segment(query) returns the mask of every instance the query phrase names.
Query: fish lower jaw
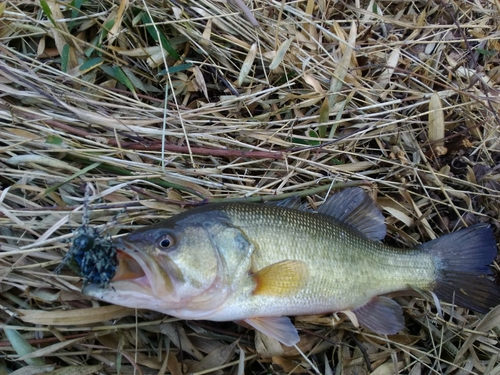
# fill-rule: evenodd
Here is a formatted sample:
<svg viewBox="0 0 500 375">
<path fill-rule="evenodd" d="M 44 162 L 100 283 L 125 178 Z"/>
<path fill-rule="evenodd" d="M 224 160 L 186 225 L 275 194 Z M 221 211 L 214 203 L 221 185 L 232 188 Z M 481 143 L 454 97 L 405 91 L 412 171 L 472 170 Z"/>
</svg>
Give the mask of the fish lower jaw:
<svg viewBox="0 0 500 375">
<path fill-rule="evenodd" d="M 174 309 L 168 308 L 170 309 L 161 309 L 155 310 L 160 312 L 180 319 L 191 320 L 200 320 L 223 321 L 230 321 L 228 320 L 222 320 L 212 319 L 214 311 L 209 311 L 191 310 L 182 308 L 180 309 Z"/>
<path fill-rule="evenodd" d="M 222 300 L 208 299 L 204 301 L 197 300 L 196 297 L 191 298 L 186 298 L 174 301 L 170 298 L 168 302 L 164 301 L 164 308 L 157 309 L 155 310 L 181 319 L 192 320 L 203 320 L 226 321 L 230 321 L 231 319 L 220 320 L 212 318 L 224 313 L 225 306 Z"/>
</svg>

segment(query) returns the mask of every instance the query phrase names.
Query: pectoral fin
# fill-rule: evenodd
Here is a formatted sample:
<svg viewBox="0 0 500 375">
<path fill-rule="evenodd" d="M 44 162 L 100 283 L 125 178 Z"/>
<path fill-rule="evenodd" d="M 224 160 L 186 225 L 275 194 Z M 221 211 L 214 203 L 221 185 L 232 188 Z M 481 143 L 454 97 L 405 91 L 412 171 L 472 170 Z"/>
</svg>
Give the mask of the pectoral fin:
<svg viewBox="0 0 500 375">
<path fill-rule="evenodd" d="M 368 303 L 354 310 L 353 311 L 361 325 L 379 334 L 385 334 L 387 335 L 396 334 L 404 328 L 404 322 L 403 313 L 400 305 L 390 298 L 384 297 L 375 297 Z"/>
<path fill-rule="evenodd" d="M 292 346 L 299 342 L 300 340 L 298 333 L 288 317 L 261 317 L 257 318 L 251 318 L 243 320 L 252 327 L 268 336 L 274 338 L 286 346 Z"/>
<path fill-rule="evenodd" d="M 256 285 L 253 294 L 255 295 L 280 296 L 288 295 L 295 292 L 305 285 L 308 279 L 309 272 L 307 264 L 305 262 L 294 260 L 286 260 L 281 262 L 275 263 L 260 270 L 252 275 Z"/>
</svg>

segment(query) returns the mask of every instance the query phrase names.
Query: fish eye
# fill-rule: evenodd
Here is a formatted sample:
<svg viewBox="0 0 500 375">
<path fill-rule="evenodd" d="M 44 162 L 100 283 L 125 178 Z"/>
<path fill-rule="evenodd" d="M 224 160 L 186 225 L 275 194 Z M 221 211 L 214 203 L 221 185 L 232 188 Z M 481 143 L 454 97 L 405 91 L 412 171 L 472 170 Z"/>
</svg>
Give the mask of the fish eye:
<svg viewBox="0 0 500 375">
<path fill-rule="evenodd" d="M 174 244 L 174 240 L 172 236 L 170 235 L 165 235 L 159 239 L 157 243 L 159 248 L 162 250 L 166 250 L 173 246 Z"/>
</svg>

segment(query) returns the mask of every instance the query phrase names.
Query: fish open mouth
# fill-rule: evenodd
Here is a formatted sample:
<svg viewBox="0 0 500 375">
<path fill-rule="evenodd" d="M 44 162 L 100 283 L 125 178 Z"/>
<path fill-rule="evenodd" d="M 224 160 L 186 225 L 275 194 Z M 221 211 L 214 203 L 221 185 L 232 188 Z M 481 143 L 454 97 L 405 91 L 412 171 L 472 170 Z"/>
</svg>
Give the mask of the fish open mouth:
<svg viewBox="0 0 500 375">
<path fill-rule="evenodd" d="M 109 284 L 105 286 L 94 283 L 90 283 L 84 286 L 83 293 L 111 303 L 113 303 L 134 308 L 145 308 L 157 311 L 167 311 L 165 298 L 173 298 L 174 302 L 178 302 L 172 280 L 168 273 L 168 270 L 163 268 L 166 264 L 164 260 L 155 253 L 154 250 L 142 249 L 140 245 L 122 239 L 118 239 L 113 242 L 116 250 L 117 263 L 115 273 Z M 169 302 L 168 307 L 172 305 Z"/>
<path fill-rule="evenodd" d="M 153 257 L 137 248 L 135 246 L 124 241 L 115 241 L 117 264 L 115 273 L 108 286 L 104 286 L 90 283 L 84 286 L 83 293 L 113 303 L 134 308 L 141 307 L 158 310 L 157 302 L 157 297 L 167 290 L 168 281 L 161 280 L 158 276 L 162 274 L 158 264 Z"/>
<path fill-rule="evenodd" d="M 129 294 L 149 296 L 155 296 L 154 277 L 151 268 L 151 263 L 155 263 L 148 256 L 122 247 L 123 248 L 117 248 L 117 260 L 118 262 L 114 276 L 111 280 L 110 286 L 112 290 L 122 293 L 125 292 Z"/>
<path fill-rule="evenodd" d="M 132 243 L 118 239 L 115 243 L 117 251 L 117 259 L 118 263 L 114 277 L 111 280 L 111 286 L 116 290 L 127 290 L 149 295 L 153 297 L 157 297 L 172 292 L 172 282 L 168 274 L 159 263 L 157 257 L 146 252 L 137 247 Z"/>
<path fill-rule="evenodd" d="M 114 276 L 111 281 L 113 282 L 118 281 L 130 280 L 134 280 L 142 278 L 146 276 L 146 274 L 140 264 L 131 256 L 123 250 L 117 249 L 117 254 L 118 264 L 117 269 Z"/>
</svg>

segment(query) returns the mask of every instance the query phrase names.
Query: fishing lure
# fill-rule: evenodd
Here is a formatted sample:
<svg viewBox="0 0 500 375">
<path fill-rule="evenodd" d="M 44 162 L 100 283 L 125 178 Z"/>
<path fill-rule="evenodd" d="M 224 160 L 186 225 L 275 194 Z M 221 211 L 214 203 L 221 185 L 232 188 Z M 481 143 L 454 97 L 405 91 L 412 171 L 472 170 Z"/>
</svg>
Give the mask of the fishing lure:
<svg viewBox="0 0 500 375">
<path fill-rule="evenodd" d="M 82 220 L 82 225 L 75 230 L 71 245 L 68 251 L 63 258 L 60 264 L 54 271 L 57 275 L 66 265 L 83 278 L 84 286 L 88 284 L 96 284 L 102 287 L 106 287 L 115 274 L 116 268 L 118 262 L 116 249 L 110 236 L 105 236 L 98 230 L 89 226 L 89 211 L 87 198 L 84 205 Z"/>
</svg>

